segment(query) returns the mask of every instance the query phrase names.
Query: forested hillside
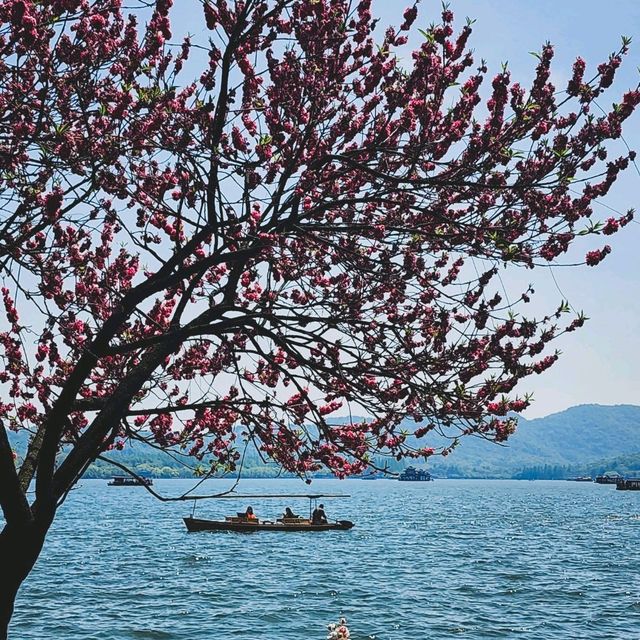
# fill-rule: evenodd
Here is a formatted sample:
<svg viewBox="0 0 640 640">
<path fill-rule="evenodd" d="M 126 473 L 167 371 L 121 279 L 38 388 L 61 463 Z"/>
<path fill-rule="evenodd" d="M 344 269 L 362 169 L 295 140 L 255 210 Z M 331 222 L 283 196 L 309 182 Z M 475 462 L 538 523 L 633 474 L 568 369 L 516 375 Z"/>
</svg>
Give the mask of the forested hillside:
<svg viewBox="0 0 640 640">
<path fill-rule="evenodd" d="M 600 405 L 581 405 L 539 419 L 527 420 L 520 418 L 518 430 L 504 446 L 497 446 L 476 438 L 465 438 L 453 455 L 447 458 L 433 461 L 430 465 L 436 474 L 454 477 L 512 477 L 526 469 L 552 467 L 564 469 L 568 475 L 575 475 L 579 469 L 612 467 L 617 464 L 628 469 L 639 469 L 640 465 L 635 463 L 633 453 L 640 459 L 640 407 L 633 405 L 604 406 Z"/>
</svg>

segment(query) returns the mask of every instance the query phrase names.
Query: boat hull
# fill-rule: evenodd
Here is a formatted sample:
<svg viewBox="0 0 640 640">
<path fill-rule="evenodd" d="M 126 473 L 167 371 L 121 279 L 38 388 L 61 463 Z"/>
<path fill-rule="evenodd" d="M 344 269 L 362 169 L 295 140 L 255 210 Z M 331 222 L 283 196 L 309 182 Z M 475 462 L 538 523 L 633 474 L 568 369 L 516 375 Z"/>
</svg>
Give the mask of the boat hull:
<svg viewBox="0 0 640 640">
<path fill-rule="evenodd" d="M 256 524 L 222 521 L 216 521 L 185 517 L 183 519 L 189 532 L 208 531 L 227 531 L 249 533 L 254 533 L 260 531 L 291 532 L 312 532 L 339 530 L 344 531 L 353 528 L 354 524 L 346 520 L 342 520 L 334 523 L 320 524 L 286 524 L 275 522 L 261 522 Z"/>
<path fill-rule="evenodd" d="M 616 486 L 617 490 L 625 490 L 640 491 L 640 478 L 629 478 L 623 479 L 617 481 Z"/>
</svg>

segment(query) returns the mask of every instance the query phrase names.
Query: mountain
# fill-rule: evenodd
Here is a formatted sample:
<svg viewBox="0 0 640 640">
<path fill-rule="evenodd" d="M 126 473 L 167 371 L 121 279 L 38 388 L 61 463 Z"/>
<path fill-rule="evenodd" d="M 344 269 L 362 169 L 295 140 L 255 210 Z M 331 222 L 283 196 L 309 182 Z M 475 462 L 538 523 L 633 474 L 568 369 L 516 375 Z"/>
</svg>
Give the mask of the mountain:
<svg viewBox="0 0 640 640">
<path fill-rule="evenodd" d="M 630 405 L 605 406 L 601 405 L 580 405 L 545 417 L 532 420 L 520 418 L 517 432 L 502 446 L 487 442 L 479 438 L 463 438 L 459 446 L 449 458 L 430 461 L 430 466 L 435 474 L 457 475 L 456 470 L 466 477 L 510 477 L 526 467 L 549 465 L 554 466 L 571 467 L 604 461 L 632 454 L 640 454 L 640 406 Z"/>
<path fill-rule="evenodd" d="M 624 473 L 640 469 L 640 405 L 580 405 L 545 417 L 532 420 L 520 418 L 518 429 L 505 445 L 497 445 L 475 437 L 462 438 L 460 444 L 448 458 L 432 457 L 427 465 L 418 463 L 414 466 L 427 466 L 438 477 L 469 477 L 484 478 L 539 477 L 560 478 L 575 475 L 602 473 L 607 470 L 619 470 Z M 198 464 L 191 460 L 187 468 L 166 453 L 134 443 L 119 452 L 111 452 L 107 455 L 139 473 L 162 477 L 190 477 Z M 255 451 L 247 450 L 243 474 L 247 477 L 273 477 L 279 473 L 275 465 L 264 465 Z M 109 477 L 119 470 L 103 462 L 99 461 L 90 467 L 86 477 Z M 26 449 L 26 434 L 9 432 L 10 442 L 19 454 Z M 393 461 L 389 468 L 396 472 L 409 463 Z M 336 419 L 336 423 L 344 423 L 346 419 Z"/>
</svg>

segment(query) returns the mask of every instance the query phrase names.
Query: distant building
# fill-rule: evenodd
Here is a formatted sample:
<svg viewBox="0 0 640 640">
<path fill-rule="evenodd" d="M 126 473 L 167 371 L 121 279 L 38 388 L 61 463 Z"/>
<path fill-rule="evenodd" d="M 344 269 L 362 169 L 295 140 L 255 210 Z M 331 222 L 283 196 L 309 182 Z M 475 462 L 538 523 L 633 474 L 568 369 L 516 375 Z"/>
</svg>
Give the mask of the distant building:
<svg viewBox="0 0 640 640">
<path fill-rule="evenodd" d="M 432 477 L 430 473 L 426 470 L 422 469 L 417 469 L 411 466 L 406 469 L 399 475 L 398 480 L 403 481 L 431 481 Z"/>
<path fill-rule="evenodd" d="M 615 472 L 606 472 L 605 474 L 596 476 L 595 482 L 599 484 L 617 484 L 618 480 L 623 480 L 623 476 Z"/>
</svg>

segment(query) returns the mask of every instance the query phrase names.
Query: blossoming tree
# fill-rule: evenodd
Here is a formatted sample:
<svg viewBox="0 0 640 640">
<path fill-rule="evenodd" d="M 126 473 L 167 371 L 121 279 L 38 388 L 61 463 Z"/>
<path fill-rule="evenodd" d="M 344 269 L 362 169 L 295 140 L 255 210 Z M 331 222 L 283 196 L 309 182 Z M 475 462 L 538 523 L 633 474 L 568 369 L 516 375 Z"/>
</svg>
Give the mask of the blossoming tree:
<svg viewBox="0 0 640 640">
<path fill-rule="evenodd" d="M 470 24 L 457 30 L 446 7 L 438 23 L 423 31 L 409 64 L 398 61 L 418 14 L 410 5 L 395 27 L 378 34 L 367 0 L 206 0 L 202 17 L 210 34 L 209 43 L 171 43 L 170 0 L 148 1 L 124 16 L 120 0 L 6 0 L 0 6 L 0 272 L 4 310 L 1 347 L 0 503 L 5 521 L 0 540 L 0 638 L 5 638 L 17 591 L 35 563 L 58 508 L 85 469 L 99 455 L 132 439 L 184 453 L 216 468 L 236 469 L 242 441 L 252 441 L 263 455 L 302 477 L 324 466 L 340 477 L 363 471 L 374 453 L 423 458 L 449 451 L 459 436 L 473 434 L 503 442 L 515 427 L 507 412 L 523 410 L 529 399 L 509 395 L 520 380 L 549 367 L 558 356 L 546 348 L 555 337 L 582 324 L 581 315 L 564 321 L 564 306 L 536 319 L 525 312 L 532 291 L 515 291 L 504 301 L 495 283 L 500 269 L 552 263 L 582 234 L 615 232 L 632 214 L 597 222 L 593 201 L 605 195 L 634 155 L 608 158 L 610 144 L 640 100 L 638 90 L 627 92 L 610 112 L 599 116 L 591 106 L 611 84 L 628 43 L 589 75 L 578 58 L 569 85 L 560 91 L 549 82 L 553 48 L 543 46 L 531 87 L 513 82 L 506 67 L 480 92 L 488 70 L 467 48 Z M 327 418 L 350 407 L 373 418 L 335 426 Z M 10 431 L 29 432 L 28 450 L 17 461 L 9 440 Z M 194 81 L 183 68 L 190 55 L 205 60 Z M 432 432 L 450 435 L 451 446 L 433 448 Z M 586 263 L 595 265 L 610 251 L 608 247 L 587 253 Z"/>
</svg>

